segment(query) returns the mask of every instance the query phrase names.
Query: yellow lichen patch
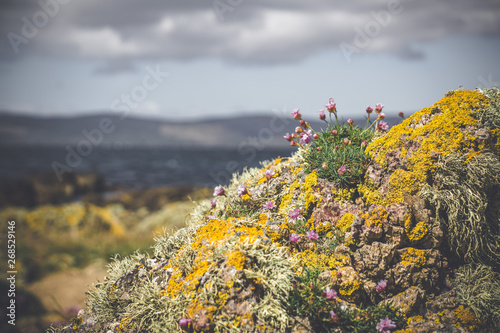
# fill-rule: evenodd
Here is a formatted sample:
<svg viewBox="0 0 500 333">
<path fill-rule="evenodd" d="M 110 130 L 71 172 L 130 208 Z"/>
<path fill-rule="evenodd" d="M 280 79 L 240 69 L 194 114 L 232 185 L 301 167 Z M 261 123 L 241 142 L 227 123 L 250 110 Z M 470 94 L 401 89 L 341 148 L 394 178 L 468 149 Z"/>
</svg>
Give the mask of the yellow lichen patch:
<svg viewBox="0 0 500 333">
<path fill-rule="evenodd" d="M 337 221 L 336 226 L 339 229 L 343 232 L 348 232 L 346 231 L 350 230 L 352 224 L 356 216 L 351 213 L 347 212 L 342 216 L 340 220 Z"/>
<path fill-rule="evenodd" d="M 288 212 L 288 208 L 292 202 L 294 191 L 300 188 L 300 182 L 297 178 L 290 186 L 288 189 L 283 189 L 284 193 L 279 209 L 282 214 L 286 215 Z"/>
<path fill-rule="evenodd" d="M 428 232 L 428 228 L 426 223 L 422 221 L 417 223 L 414 227 L 413 225 L 412 218 L 412 214 L 408 213 L 405 217 L 405 232 L 407 236 L 410 241 L 417 241 L 422 239 Z"/>
<path fill-rule="evenodd" d="M 309 250 L 305 250 L 305 251 L 297 253 L 296 257 L 299 261 L 302 266 L 312 268 L 318 268 L 323 271 L 328 269 L 331 270 L 339 268 L 345 266 L 347 262 L 347 258 L 340 256 L 336 257 L 332 256 L 328 256 L 324 254 L 319 254 L 313 251 Z"/>
<path fill-rule="evenodd" d="M 380 206 L 376 206 L 378 207 L 375 207 L 370 216 L 368 213 L 364 214 L 361 214 L 360 217 L 364 219 L 364 224 L 368 227 L 372 227 L 377 226 L 382 227 L 383 220 L 387 220 L 388 214 L 384 207 Z"/>
<path fill-rule="evenodd" d="M 407 321 L 407 325 L 409 325 L 413 322 L 418 322 L 423 320 L 424 318 L 422 316 L 418 315 L 417 316 L 413 316 L 408 318 Z"/>
<path fill-rule="evenodd" d="M 343 202 L 344 201 L 350 201 L 352 198 L 356 190 L 355 188 L 347 189 L 343 189 L 339 188 L 341 189 L 334 189 L 333 188 L 332 193 L 337 201 Z"/>
<path fill-rule="evenodd" d="M 320 235 L 324 235 L 330 232 L 332 227 L 331 223 L 330 222 L 326 222 L 326 223 L 321 222 L 316 226 L 315 231 Z"/>
<path fill-rule="evenodd" d="M 469 331 L 473 331 L 479 326 L 483 324 L 483 322 L 477 318 L 473 312 L 469 309 L 465 307 L 461 304 L 455 311 L 455 315 L 457 319 L 456 327 L 463 328 Z"/>
<path fill-rule="evenodd" d="M 306 212 L 314 206 L 318 201 L 318 197 L 315 195 L 314 188 L 317 184 L 317 173 L 314 171 L 305 177 L 304 183 L 302 187 L 302 191 L 306 194 L 304 194 L 305 206 L 305 210 Z"/>
<path fill-rule="evenodd" d="M 382 198 L 385 205 L 403 201 L 403 192 L 417 194 L 422 186 L 434 171 L 435 167 L 431 155 L 436 154 L 445 156 L 453 152 L 464 154 L 483 150 L 477 140 L 473 140 L 471 136 L 464 133 L 465 126 L 477 126 L 477 121 L 472 116 L 478 109 L 488 106 L 488 98 L 477 91 L 455 91 L 449 93 L 442 99 L 429 108 L 425 108 L 392 128 L 388 134 L 375 140 L 367 146 L 366 152 L 384 169 L 388 164 L 387 153 L 392 152 L 397 152 L 398 156 L 407 164 L 406 170 L 398 170 L 391 175 L 388 194 L 372 195 L 373 189 L 366 185 L 362 191 L 368 204 L 378 201 Z M 410 152 L 404 142 L 411 142 L 419 146 Z M 427 121 L 419 126 L 415 125 L 425 117 Z"/>
<path fill-rule="evenodd" d="M 116 332 L 118 333 L 122 333 L 129 330 L 130 329 L 134 328 L 135 326 L 134 324 L 130 324 L 131 320 L 132 319 L 124 317 L 120 322 L 120 325 L 116 328 Z"/>
<path fill-rule="evenodd" d="M 346 296 L 350 296 L 350 295 L 361 287 L 361 282 L 357 280 L 349 280 L 342 283 L 339 290 L 340 295 Z"/>
<path fill-rule="evenodd" d="M 240 251 L 237 250 L 230 253 L 229 252 L 227 264 L 234 267 L 236 270 L 240 270 L 244 268 L 245 263 L 246 259 L 245 255 Z"/>
<path fill-rule="evenodd" d="M 422 267 L 426 263 L 426 259 L 425 252 L 421 250 L 413 248 L 410 247 L 405 250 L 401 256 L 402 258 L 402 264 L 406 266 L 409 265 L 414 265 L 418 268 Z"/>
</svg>

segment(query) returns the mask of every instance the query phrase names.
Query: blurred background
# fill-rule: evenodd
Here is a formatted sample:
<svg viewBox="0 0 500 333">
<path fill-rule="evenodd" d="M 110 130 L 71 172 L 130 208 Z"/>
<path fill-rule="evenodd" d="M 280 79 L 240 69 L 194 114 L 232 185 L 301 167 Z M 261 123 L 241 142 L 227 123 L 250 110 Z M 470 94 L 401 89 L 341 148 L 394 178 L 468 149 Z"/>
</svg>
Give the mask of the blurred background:
<svg viewBox="0 0 500 333">
<path fill-rule="evenodd" d="M 361 0 L 345 2 L 319 1 L 253 1 L 237 0 L 173 1 L 157 0 L 137 1 L 1 0 L 0 7 L 0 168 L 1 270 L 7 272 L 7 221 L 16 220 L 16 281 L 17 327 L 8 326 L 2 313 L 1 331 L 38 332 L 51 324 L 67 320 L 83 307 L 87 286 L 106 275 L 106 265 L 115 254 L 127 255 L 139 249 L 147 252 L 155 234 L 183 227 L 195 203 L 210 197 L 214 186 L 228 183 L 234 173 L 276 157 L 293 153 L 283 136 L 297 125 L 289 114 L 298 107 L 304 118 L 319 129 L 318 111 L 333 97 L 341 120 L 353 119 L 363 125 L 366 106 L 382 102 L 390 126 L 399 122 L 398 112 L 408 115 L 439 100 L 449 89 L 493 88 L 500 80 L 500 2 L 492 0 L 421 0 Z M 2 291 L 2 312 L 9 300 Z"/>
</svg>

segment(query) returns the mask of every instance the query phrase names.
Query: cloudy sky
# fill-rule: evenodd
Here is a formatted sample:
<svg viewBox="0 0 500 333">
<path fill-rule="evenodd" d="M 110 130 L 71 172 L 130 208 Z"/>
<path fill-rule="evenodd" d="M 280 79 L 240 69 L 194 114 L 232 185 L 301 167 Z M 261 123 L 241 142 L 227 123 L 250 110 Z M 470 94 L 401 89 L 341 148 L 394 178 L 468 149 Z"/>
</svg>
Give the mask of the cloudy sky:
<svg viewBox="0 0 500 333">
<path fill-rule="evenodd" d="M 72 115 L 107 111 L 128 112 L 132 115 L 173 119 L 191 119 L 254 113 L 289 112 L 295 107 L 314 117 L 330 96 L 336 100 L 339 111 L 345 114 L 361 114 L 367 104 L 384 103 L 387 113 L 417 110 L 433 103 L 451 89 L 494 86 L 500 79 L 500 0 L 353 0 L 347 1 L 251 0 L 135 0 L 30 0 L 1 0 L 0 6 L 0 110 L 41 115 Z"/>
</svg>

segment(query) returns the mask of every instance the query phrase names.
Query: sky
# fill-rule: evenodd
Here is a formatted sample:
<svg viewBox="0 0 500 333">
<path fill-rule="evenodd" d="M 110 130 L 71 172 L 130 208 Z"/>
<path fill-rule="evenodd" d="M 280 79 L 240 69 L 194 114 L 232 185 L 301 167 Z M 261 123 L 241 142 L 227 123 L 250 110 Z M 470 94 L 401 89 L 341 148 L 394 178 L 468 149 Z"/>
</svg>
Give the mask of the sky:
<svg viewBox="0 0 500 333">
<path fill-rule="evenodd" d="M 412 112 L 431 105 L 451 89 L 491 88 L 500 81 L 500 0 L 352 0 L 348 1 L 206 0 L 177 1 L 163 0 L 38 0 L 1 0 L 0 9 L 0 110 L 42 116 L 68 116 L 112 112 L 140 117 L 180 120 L 191 120 L 254 114 L 287 114 L 298 107 L 305 117 L 317 117 L 317 112 L 333 97 L 340 115 L 362 115 L 367 105 L 384 104 L 386 113 Z"/>
</svg>

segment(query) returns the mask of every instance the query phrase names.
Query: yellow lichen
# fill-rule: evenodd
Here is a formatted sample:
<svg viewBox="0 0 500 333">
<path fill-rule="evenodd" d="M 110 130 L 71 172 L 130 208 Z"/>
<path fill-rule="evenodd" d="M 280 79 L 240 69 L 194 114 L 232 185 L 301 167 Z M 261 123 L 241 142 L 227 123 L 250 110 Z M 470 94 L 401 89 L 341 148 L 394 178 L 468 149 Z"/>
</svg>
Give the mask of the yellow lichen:
<svg viewBox="0 0 500 333">
<path fill-rule="evenodd" d="M 353 295 L 352 294 L 352 293 L 359 289 L 361 285 L 361 282 L 357 280 L 348 280 L 350 281 L 343 282 L 340 287 L 339 291 L 340 295 L 347 296 Z"/>
<path fill-rule="evenodd" d="M 243 269 L 246 259 L 245 255 L 240 251 L 235 251 L 230 253 L 229 252 L 227 264 L 234 267 L 235 269 L 239 270 Z"/>
<path fill-rule="evenodd" d="M 356 216 L 351 213 L 347 212 L 342 216 L 340 220 L 337 221 L 336 226 L 339 229 L 343 232 L 348 232 L 346 231 L 350 230 L 352 224 Z"/>
<path fill-rule="evenodd" d="M 406 164 L 406 168 L 396 170 L 391 176 L 389 182 L 389 190 L 385 195 L 370 187 L 368 176 L 364 185 L 360 188 L 368 204 L 375 203 L 391 204 L 404 201 L 403 192 L 417 194 L 422 186 L 434 172 L 435 168 L 431 153 L 445 156 L 453 152 L 468 154 L 482 151 L 484 147 L 470 136 L 466 135 L 463 130 L 467 126 L 475 126 L 479 122 L 471 116 L 478 110 L 488 105 L 487 97 L 476 91 L 455 91 L 449 93 L 442 99 L 429 108 L 425 108 L 405 120 L 400 124 L 393 127 L 388 134 L 375 140 L 367 146 L 366 152 L 383 168 L 388 166 L 387 153 L 396 151 L 398 155 Z M 404 142 L 411 142 L 419 146 L 410 152 Z M 415 126 L 424 116 L 428 119 L 426 124 Z"/>
<path fill-rule="evenodd" d="M 479 326 L 483 324 L 483 322 L 477 318 L 473 312 L 469 309 L 465 307 L 461 304 L 455 311 L 455 315 L 457 319 L 456 327 L 463 328 L 464 328 L 469 331 L 473 331 Z"/>
<path fill-rule="evenodd" d="M 425 252 L 421 250 L 409 247 L 405 250 L 401 256 L 402 258 L 402 264 L 406 266 L 409 265 L 415 265 L 415 267 L 419 268 L 425 265 L 426 261 L 426 259 Z"/>
<path fill-rule="evenodd" d="M 368 227 L 373 227 L 375 226 L 382 227 L 382 223 L 387 220 L 388 216 L 388 214 L 384 207 L 380 206 L 378 206 L 373 209 L 371 214 L 365 213 L 366 214 L 361 214 L 360 217 L 364 219 L 364 224 Z"/>
<path fill-rule="evenodd" d="M 422 221 L 417 223 L 416 225 L 413 225 L 413 220 L 412 215 L 413 214 L 409 213 L 405 216 L 405 232 L 407 236 L 410 241 L 417 241 L 422 239 L 428 232 L 428 228 L 426 223 Z"/>
</svg>

